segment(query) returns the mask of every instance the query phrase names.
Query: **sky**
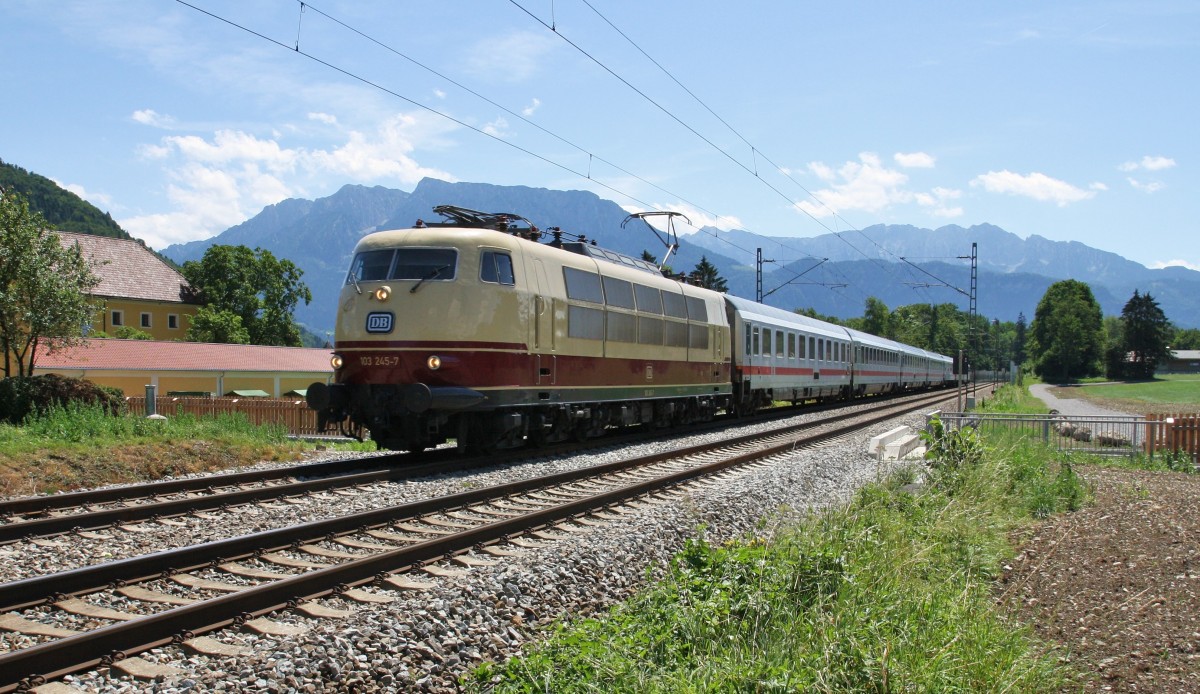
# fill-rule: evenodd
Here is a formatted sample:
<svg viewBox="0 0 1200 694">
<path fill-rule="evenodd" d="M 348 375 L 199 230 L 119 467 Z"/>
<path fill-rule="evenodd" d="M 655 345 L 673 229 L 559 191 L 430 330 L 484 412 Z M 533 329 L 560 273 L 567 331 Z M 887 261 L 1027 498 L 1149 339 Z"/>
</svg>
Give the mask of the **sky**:
<svg viewBox="0 0 1200 694">
<path fill-rule="evenodd" d="M 421 178 L 592 191 L 629 209 L 683 211 L 691 222 L 681 233 L 708 225 L 774 236 L 810 236 L 889 223 L 935 228 L 990 223 L 1023 237 L 1082 242 L 1153 267 L 1178 264 L 1200 270 L 1200 137 L 1200 4 L 1190 0 L 816 3 L 786 0 L 656 0 L 407 0 L 402 2 L 259 0 L 5 0 L 0 3 L 0 159 L 52 179 L 91 202 L 154 248 L 213 236 L 286 198 L 317 199 L 351 183 L 411 190 Z"/>
</svg>

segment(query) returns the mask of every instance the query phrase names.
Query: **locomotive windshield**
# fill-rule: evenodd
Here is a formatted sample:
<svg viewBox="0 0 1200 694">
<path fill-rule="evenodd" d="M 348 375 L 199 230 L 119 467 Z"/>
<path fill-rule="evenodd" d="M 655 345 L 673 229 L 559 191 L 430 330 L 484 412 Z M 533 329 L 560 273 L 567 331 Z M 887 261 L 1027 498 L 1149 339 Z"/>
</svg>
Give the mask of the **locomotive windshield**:
<svg viewBox="0 0 1200 694">
<path fill-rule="evenodd" d="M 398 280 L 454 280 L 456 272 L 457 254 L 456 249 L 420 248 L 402 248 L 360 252 L 355 257 L 345 284 L 367 281 Z"/>
</svg>

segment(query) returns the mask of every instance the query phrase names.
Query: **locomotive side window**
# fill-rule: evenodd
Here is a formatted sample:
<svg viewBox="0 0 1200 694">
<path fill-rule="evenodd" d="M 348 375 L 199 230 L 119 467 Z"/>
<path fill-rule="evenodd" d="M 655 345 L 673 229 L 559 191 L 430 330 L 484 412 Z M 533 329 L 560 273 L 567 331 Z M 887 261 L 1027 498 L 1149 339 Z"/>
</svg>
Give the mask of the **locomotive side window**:
<svg viewBox="0 0 1200 694">
<path fill-rule="evenodd" d="M 657 345 L 661 346 L 663 343 L 663 322 L 661 319 L 638 316 L 638 343 L 646 345 Z"/>
<path fill-rule="evenodd" d="M 568 298 L 600 304 L 605 303 L 599 274 L 564 266 L 563 270 Z"/>
<path fill-rule="evenodd" d="M 393 269 L 389 275 L 389 279 L 425 281 L 454 280 L 457 261 L 457 251 L 453 249 L 419 248 L 402 248 L 396 250 L 396 257 Z"/>
<path fill-rule="evenodd" d="M 663 311 L 661 294 L 658 289 L 639 284 L 633 284 L 636 300 L 637 310 L 641 312 L 661 315 Z"/>
<path fill-rule="evenodd" d="M 610 312 L 607 314 L 606 339 L 610 341 L 629 343 L 637 343 L 636 318 L 633 314 Z"/>
<path fill-rule="evenodd" d="M 604 336 L 604 312 L 600 310 L 572 305 L 568 307 L 568 335 L 573 338 L 603 340 Z"/>
<path fill-rule="evenodd" d="M 665 321 L 665 345 L 671 347 L 688 347 L 688 326 L 686 323 L 670 321 Z"/>
<path fill-rule="evenodd" d="M 687 309 L 685 300 L 683 295 L 663 290 L 662 295 L 664 311 L 667 316 L 671 317 L 687 319 Z"/>
<path fill-rule="evenodd" d="M 352 264 L 350 273 L 347 278 L 345 284 L 350 284 L 354 281 L 378 281 L 387 279 L 395 252 L 393 249 L 361 252 L 356 255 Z"/>
<path fill-rule="evenodd" d="M 505 252 L 485 250 L 481 253 L 480 277 L 483 282 L 507 285 L 515 285 L 513 266 L 511 255 Z"/>
<path fill-rule="evenodd" d="M 603 285 L 607 304 L 611 306 L 633 310 L 635 307 L 634 300 L 633 285 L 627 281 L 610 277 L 603 277 Z"/>
<path fill-rule="evenodd" d="M 703 299 L 688 296 L 690 297 L 685 297 L 688 316 L 689 320 L 696 322 L 708 323 L 707 307 Z"/>
<path fill-rule="evenodd" d="M 709 343 L 709 331 L 707 325 L 693 325 L 688 325 L 688 346 L 693 349 L 702 350 L 708 349 Z"/>
</svg>

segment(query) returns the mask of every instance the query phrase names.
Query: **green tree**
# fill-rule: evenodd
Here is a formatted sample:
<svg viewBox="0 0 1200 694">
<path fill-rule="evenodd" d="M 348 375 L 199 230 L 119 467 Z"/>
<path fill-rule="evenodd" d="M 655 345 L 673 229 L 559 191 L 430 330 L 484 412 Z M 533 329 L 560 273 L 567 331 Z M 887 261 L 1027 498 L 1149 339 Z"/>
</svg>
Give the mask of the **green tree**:
<svg viewBox="0 0 1200 694">
<path fill-rule="evenodd" d="M 32 376 L 38 346 L 44 342 L 52 351 L 76 344 L 82 340 L 84 328 L 89 325 L 100 305 L 88 293 L 99 281 L 92 271 L 93 267 L 76 244 L 64 249 L 57 235 L 48 230 L 44 218 L 31 210 L 23 195 L 0 189 L 0 348 L 4 353 L 4 376 Z"/>
<path fill-rule="evenodd" d="M 894 333 L 892 315 L 887 305 L 881 300 L 872 296 L 865 300 L 864 311 L 861 330 L 874 335 L 889 338 L 894 338 Z"/>
<path fill-rule="evenodd" d="M 1123 308 L 1122 319 L 1124 326 L 1124 338 L 1122 343 L 1124 350 L 1129 356 L 1128 375 L 1134 378 L 1152 378 L 1159 363 L 1169 358 L 1169 343 L 1172 333 L 1170 324 L 1158 304 L 1149 293 L 1142 295 L 1136 290 L 1133 295 Z"/>
<path fill-rule="evenodd" d="M 300 331 L 293 318 L 294 309 L 301 299 L 306 304 L 311 301 L 311 292 L 301 280 L 303 272 L 289 260 L 276 258 L 271 252 L 260 248 L 252 250 L 245 246 L 216 245 L 209 248 L 200 261 L 189 261 L 183 265 L 182 274 L 197 291 L 204 306 L 212 309 L 213 315 L 207 318 L 206 327 L 196 331 L 195 335 L 225 336 L 215 341 L 237 341 L 241 334 L 222 313 L 226 312 L 238 317 L 250 343 L 264 345 L 301 346 Z"/>
<path fill-rule="evenodd" d="M 1128 374 L 1128 365 L 1126 361 L 1127 352 L 1124 345 L 1125 336 L 1125 325 L 1121 316 L 1105 316 L 1103 320 L 1105 374 L 1107 378 L 1117 380 L 1126 378 Z"/>
<path fill-rule="evenodd" d="M 1022 312 L 1018 316 L 1015 327 L 1015 334 L 1013 344 L 1013 360 L 1019 367 L 1027 360 L 1027 343 L 1028 339 L 1026 318 Z"/>
<path fill-rule="evenodd" d="M 1200 350 L 1200 329 L 1186 329 L 1176 328 L 1170 344 L 1171 348 L 1175 350 Z"/>
<path fill-rule="evenodd" d="M 1089 286 L 1077 280 L 1064 280 L 1052 284 L 1039 302 L 1031 329 L 1030 354 L 1034 361 L 1034 371 L 1044 378 L 1055 378 L 1064 381 L 1097 374 L 1103 350 L 1103 335 L 1102 312 Z"/>
<path fill-rule="evenodd" d="M 728 288 L 726 280 L 720 276 L 718 269 L 707 260 L 706 256 L 702 256 L 701 261 L 696 265 L 692 275 L 694 284 L 698 286 L 720 292 L 727 292 Z"/>
<path fill-rule="evenodd" d="M 201 306 L 192 319 L 185 337 L 186 341 L 197 342 L 237 344 L 250 344 L 250 333 L 244 326 L 240 316 L 230 310 L 219 310 L 212 306 Z"/>
</svg>

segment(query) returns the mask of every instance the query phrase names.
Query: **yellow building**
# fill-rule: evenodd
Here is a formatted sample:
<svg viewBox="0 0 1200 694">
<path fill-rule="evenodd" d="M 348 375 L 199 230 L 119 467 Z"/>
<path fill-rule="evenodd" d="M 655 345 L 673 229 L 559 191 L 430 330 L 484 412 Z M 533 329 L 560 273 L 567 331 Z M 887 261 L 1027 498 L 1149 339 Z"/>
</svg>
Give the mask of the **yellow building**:
<svg viewBox="0 0 1200 694">
<path fill-rule="evenodd" d="M 84 256 L 94 263 L 93 273 L 101 280 L 91 294 L 105 303 L 92 325 L 92 330 L 114 336 L 119 328 L 127 326 L 150 334 L 156 340 L 183 340 L 193 317 L 200 305 L 183 276 L 144 246 L 136 241 L 69 232 L 57 231 L 60 243 L 65 247 L 78 244 Z"/>
<path fill-rule="evenodd" d="M 40 345 L 35 361 L 34 375 L 53 373 L 68 377 L 86 379 L 97 384 L 119 388 L 128 396 L 143 396 L 147 385 L 156 385 L 158 395 L 256 395 L 277 398 L 305 391 L 312 382 L 331 382 L 333 374 L 330 349 L 112 339 L 92 339 L 78 346 L 51 352 Z"/>
</svg>

